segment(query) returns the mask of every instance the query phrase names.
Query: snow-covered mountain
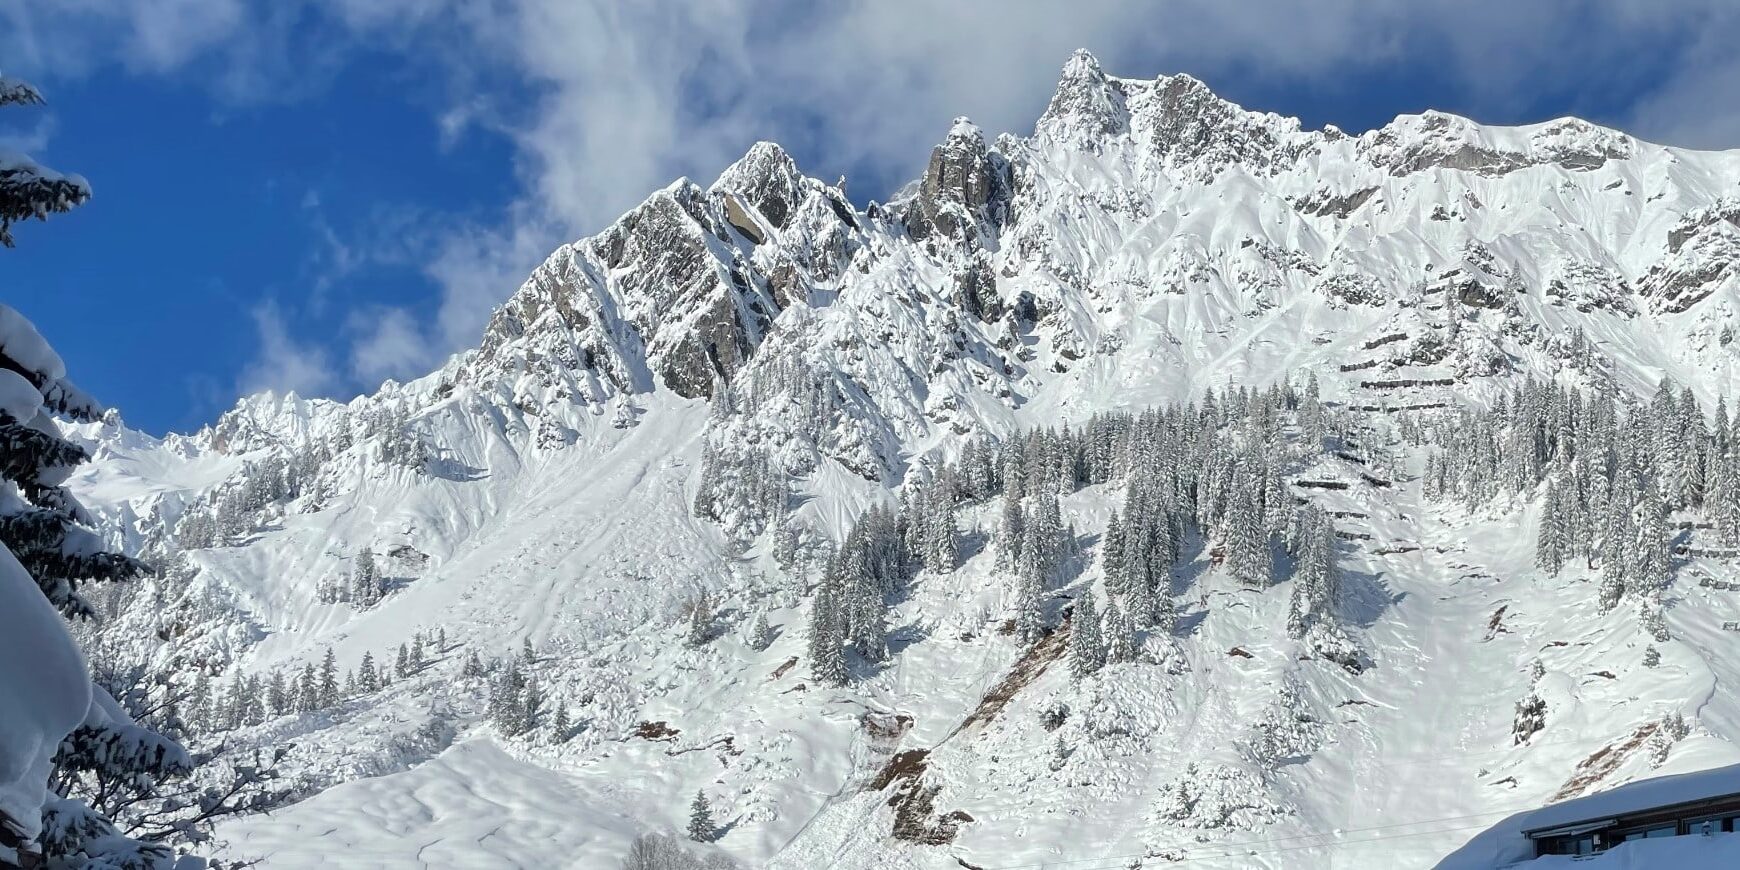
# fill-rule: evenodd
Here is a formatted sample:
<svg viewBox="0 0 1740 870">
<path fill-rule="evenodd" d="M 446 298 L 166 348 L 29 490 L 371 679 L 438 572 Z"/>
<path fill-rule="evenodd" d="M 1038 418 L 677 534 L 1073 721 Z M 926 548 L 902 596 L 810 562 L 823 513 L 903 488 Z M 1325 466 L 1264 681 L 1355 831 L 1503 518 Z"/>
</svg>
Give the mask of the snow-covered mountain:
<svg viewBox="0 0 1740 870">
<path fill-rule="evenodd" d="M 95 456 L 70 485 L 125 545 L 172 567 L 148 594 L 117 605 L 101 637 L 222 699 L 195 716 L 233 746 L 296 744 L 290 760 L 312 796 L 274 814 L 226 824 L 232 852 L 276 866 L 615 866 L 640 833 L 683 831 L 697 790 L 712 801 L 723 834 L 702 850 L 757 867 L 1154 867 L 1184 858 L 1224 867 L 1427 867 L 1511 812 L 1662 769 L 1690 770 L 1740 760 L 1731 592 L 1736 568 L 1693 527 L 1674 572 L 1658 666 L 1641 664 L 1652 633 L 1628 606 L 1601 612 L 1592 568 L 1545 574 L 1534 561 L 1542 492 L 1468 505 L 1424 496 L 1425 431 L 1535 380 L 1647 398 L 1664 378 L 1689 388 L 1707 413 L 1740 372 L 1740 155 L 1666 148 L 1573 118 L 1507 129 L 1429 111 L 1356 136 L 1234 106 L 1188 75 L 1117 79 L 1085 52 L 1073 56 L 1031 136 L 989 140 L 965 118 L 949 128 L 920 177 L 890 202 L 860 207 L 761 142 L 709 185 L 677 180 L 598 234 L 558 248 L 497 311 L 477 345 L 427 376 L 348 402 L 252 395 L 202 432 L 154 440 L 111 419 L 70 427 Z M 1290 448 L 1285 491 L 1333 515 L 1347 593 L 1337 606 L 1357 667 L 1289 636 L 1290 579 L 1259 591 L 1231 577 L 1210 534 L 1171 568 L 1176 626 L 1147 636 L 1138 659 L 1077 680 L 1060 663 L 1064 603 L 1104 586 L 1099 548 L 1126 477 L 1070 489 L 1060 504 L 1082 550 L 1046 595 L 1056 633 L 1032 646 L 1001 630 L 1020 594 L 1000 554 L 998 497 L 961 505 L 959 567 L 920 570 L 891 602 L 888 658 L 834 689 L 813 678 L 806 633 L 822 556 L 872 506 L 908 499 L 968 446 L 1189 401 L 1229 387 L 1302 389 L 1312 374 L 1339 425 L 1327 448 Z M 232 702 L 332 657 L 340 672 L 412 644 L 426 652 L 395 681 L 279 715 Z M 505 735 L 471 661 L 514 662 L 573 726 Z M 1545 729 L 1516 743 L 1516 703 L 1532 693 L 1546 704 Z M 1654 753 L 1639 749 L 1671 712 L 1690 722 L 1689 734 Z"/>
</svg>

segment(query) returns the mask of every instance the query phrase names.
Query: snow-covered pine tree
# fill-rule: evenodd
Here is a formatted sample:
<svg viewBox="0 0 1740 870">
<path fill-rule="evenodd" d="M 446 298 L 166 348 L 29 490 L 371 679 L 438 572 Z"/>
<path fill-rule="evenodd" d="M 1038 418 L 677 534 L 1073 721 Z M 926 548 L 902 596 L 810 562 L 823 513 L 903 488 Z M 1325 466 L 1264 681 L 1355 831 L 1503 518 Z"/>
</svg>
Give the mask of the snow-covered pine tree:
<svg viewBox="0 0 1740 870">
<path fill-rule="evenodd" d="M 1568 545 L 1565 523 L 1566 506 L 1557 480 L 1552 480 L 1548 485 L 1537 535 L 1536 552 L 1536 565 L 1549 574 L 1557 574 L 1566 561 Z"/>
<path fill-rule="evenodd" d="M 398 646 L 393 668 L 394 674 L 399 680 L 410 676 L 411 670 L 408 645 L 403 642 Z"/>
<path fill-rule="evenodd" d="M 1049 585 L 1062 559 L 1064 548 L 1064 537 L 1066 533 L 1055 489 L 1048 488 L 1034 496 L 1032 512 L 1024 520 L 1025 529 L 1022 556 L 1032 561 L 1032 569 L 1041 579 L 1042 585 Z"/>
<path fill-rule="evenodd" d="M 90 186 L 79 176 L 66 176 L 38 164 L 26 155 L 13 153 L 0 160 L 0 245 L 10 248 L 14 246 L 12 224 L 32 218 L 44 221 L 50 214 L 63 213 L 86 202 L 90 196 Z M 16 79 L 0 77 L 0 107 L 22 105 L 40 105 L 43 101 L 39 93 L 33 86 Z"/>
<path fill-rule="evenodd" d="M 350 600 L 362 607 L 369 607 L 379 602 L 383 595 L 383 591 L 380 573 L 371 548 L 365 546 L 355 557 L 352 571 Z"/>
<path fill-rule="evenodd" d="M 1128 613 L 1118 605 L 1116 598 L 1108 600 L 1108 607 L 1103 626 L 1104 635 L 1106 642 L 1106 661 L 1114 663 L 1135 661 L 1137 648 L 1136 628 L 1130 619 Z"/>
<path fill-rule="evenodd" d="M 1044 613 L 1043 608 L 1044 580 L 1039 572 L 1038 561 L 1024 557 L 1017 574 L 1015 609 L 1015 625 L 1017 638 L 1024 644 L 1032 644 L 1044 635 Z"/>
<path fill-rule="evenodd" d="M 1324 410 L 1320 399 L 1319 384 L 1315 372 L 1308 372 L 1304 395 L 1298 411 L 1298 421 L 1301 438 L 1308 450 L 1313 453 L 1322 448 L 1322 440 L 1325 434 L 1324 422 Z"/>
<path fill-rule="evenodd" d="M 1258 503 L 1258 481 L 1248 474 L 1240 474 L 1235 479 L 1230 506 L 1224 524 L 1223 535 L 1226 565 L 1233 576 L 1251 586 L 1261 588 L 1272 582 L 1273 565 L 1269 534 L 1264 526 Z"/>
<path fill-rule="evenodd" d="M 685 641 L 688 646 L 696 648 L 703 646 L 711 640 L 714 617 L 712 602 L 706 594 L 702 594 L 689 604 L 686 624 Z"/>
<path fill-rule="evenodd" d="M 1124 585 L 1122 571 L 1124 552 L 1124 534 L 1123 523 L 1116 508 L 1111 511 L 1102 539 L 1100 553 L 1100 563 L 1103 574 L 1107 578 L 1108 590 L 1120 594 L 1127 594 L 1128 590 Z"/>
<path fill-rule="evenodd" d="M 287 714 L 292 710 L 292 703 L 286 688 L 285 678 L 281 669 L 274 668 L 269 677 L 266 690 L 266 703 L 271 714 L 275 716 Z"/>
<path fill-rule="evenodd" d="M 319 689 L 319 682 L 313 662 L 307 662 L 296 683 L 297 695 L 297 711 L 302 712 L 310 712 L 320 709 L 322 705 Z"/>
<path fill-rule="evenodd" d="M 920 503 L 923 507 L 921 514 L 923 523 L 918 552 L 926 567 L 937 574 L 952 571 L 957 567 L 959 551 L 956 512 L 959 490 L 954 472 L 946 466 L 928 486 Z"/>
<path fill-rule="evenodd" d="M 1303 638 L 1311 627 L 1322 620 L 1333 618 L 1333 610 L 1338 584 L 1333 562 L 1335 542 L 1333 525 L 1327 514 L 1314 505 L 1301 508 L 1299 522 L 1299 555 L 1293 580 L 1294 584 L 1288 619 L 1288 634 L 1295 639 Z"/>
<path fill-rule="evenodd" d="M 698 789 L 691 804 L 687 832 L 690 839 L 699 842 L 712 842 L 717 836 L 717 826 L 714 820 L 711 807 L 704 793 Z"/>
<path fill-rule="evenodd" d="M 1664 616 L 1661 598 L 1661 590 L 1658 588 L 1650 590 L 1641 596 L 1639 604 L 1639 622 L 1644 631 L 1657 642 L 1664 643 L 1671 639 Z"/>
<path fill-rule="evenodd" d="M 1740 545 L 1740 514 L 1733 509 L 1737 498 L 1734 460 L 1730 450 L 1728 415 L 1725 402 L 1718 405 L 1716 418 L 1706 456 L 1706 471 L 1705 492 L 1702 506 L 1705 517 L 1714 526 L 1715 538 L 1724 548 Z"/>
<path fill-rule="evenodd" d="M 847 680 L 847 672 L 843 649 L 845 641 L 843 628 L 841 576 L 837 568 L 837 556 L 830 558 L 821 578 L 811 609 L 807 645 L 813 679 L 825 686 L 843 686 Z"/>
<path fill-rule="evenodd" d="M 194 761 L 176 742 L 136 723 L 122 702 L 88 676 L 76 645 L 53 613 L 84 619 L 96 615 L 76 587 L 80 581 L 117 582 L 141 576 L 147 569 L 141 562 L 109 551 L 86 526 L 88 515 L 59 483 L 89 454 L 59 436 L 51 415 L 97 420 L 104 409 L 66 379 L 65 364 L 27 319 L 8 306 L 0 305 L 0 476 L 12 494 L 0 500 L 0 634 L 12 644 L 0 642 L 0 671 L 0 709 L 9 710 L 3 743 L 25 747 L 20 753 L 0 751 L 8 802 L 0 812 L 0 830 L 10 852 L 44 856 L 51 865 L 103 864 L 149 868 L 168 865 L 170 850 L 132 839 L 103 814 L 116 808 L 103 799 L 108 793 L 129 796 L 191 771 Z M 90 190 L 83 180 L 59 175 L 19 153 L 0 155 L 0 244 L 11 247 L 13 222 L 64 211 L 87 200 Z M 28 84 L 0 77 L 0 106 L 39 103 L 40 95 Z"/>
<path fill-rule="evenodd" d="M 846 562 L 844 568 L 846 572 L 843 578 L 847 640 L 854 649 L 869 661 L 878 662 L 887 658 L 887 606 L 884 594 L 865 569 L 861 561 L 855 559 Z"/>
<path fill-rule="evenodd" d="M 319 707 L 323 708 L 335 705 L 340 701 L 336 661 L 332 648 L 328 647 L 325 652 L 319 672 L 317 688 L 317 702 Z"/>
<path fill-rule="evenodd" d="M 1544 701 L 1532 688 L 1529 694 L 1516 703 L 1513 725 L 1513 745 L 1521 745 L 1527 743 L 1533 735 L 1545 727 L 1547 707 Z"/>
<path fill-rule="evenodd" d="M 757 612 L 757 616 L 752 624 L 746 639 L 747 644 L 753 651 L 763 651 L 772 643 L 772 630 L 767 618 L 766 610 Z"/>
<path fill-rule="evenodd" d="M 544 714 L 545 694 L 534 677 L 528 679 L 521 696 L 522 710 L 520 716 L 520 732 L 533 730 L 543 722 Z"/>
<path fill-rule="evenodd" d="M 1262 496 L 1262 524 L 1270 539 L 1286 533 L 1294 518 L 1295 505 L 1283 477 L 1273 462 L 1263 462 L 1260 477 L 1263 485 Z"/>
<path fill-rule="evenodd" d="M 1635 534 L 1630 507 L 1633 502 L 1624 487 L 1615 486 L 1610 501 L 1602 538 L 1598 605 L 1602 613 L 1610 611 L 1625 595 L 1628 590 L 1627 576 L 1631 566 Z"/>
<path fill-rule="evenodd" d="M 996 563 L 999 568 L 1014 569 L 1019 555 L 1023 552 L 1025 535 L 1024 528 L 1024 512 L 1021 498 L 1012 487 L 1005 487 L 1001 516 L 996 539 L 998 550 Z"/>
<path fill-rule="evenodd" d="M 468 652 L 467 658 L 462 668 L 462 676 L 470 678 L 479 678 L 485 676 L 485 669 L 478 654 L 475 649 Z"/>
<path fill-rule="evenodd" d="M 378 673 L 371 653 L 365 651 L 358 669 L 357 686 L 359 692 L 365 694 L 371 694 L 379 690 L 380 686 Z"/>
<path fill-rule="evenodd" d="M 487 714 L 492 724 L 504 735 L 513 736 L 523 733 L 526 729 L 525 713 L 527 709 L 525 695 L 527 681 L 517 661 L 503 671 L 491 685 L 487 708 Z"/>
<path fill-rule="evenodd" d="M 558 699 L 551 719 L 551 742 L 556 743 L 564 743 L 571 737 L 572 725 L 565 699 Z"/>
<path fill-rule="evenodd" d="M 1667 511 L 1655 481 L 1651 479 L 1646 485 L 1637 509 L 1639 515 L 1637 544 L 1634 551 L 1636 580 L 1640 591 L 1654 591 L 1665 587 L 1670 580 L 1669 531 L 1667 527 Z"/>
<path fill-rule="evenodd" d="M 1079 681 L 1099 671 L 1105 663 L 1106 652 L 1101 632 L 1100 619 L 1093 592 L 1089 589 L 1083 591 L 1074 604 L 1068 650 L 1071 673 Z"/>
</svg>

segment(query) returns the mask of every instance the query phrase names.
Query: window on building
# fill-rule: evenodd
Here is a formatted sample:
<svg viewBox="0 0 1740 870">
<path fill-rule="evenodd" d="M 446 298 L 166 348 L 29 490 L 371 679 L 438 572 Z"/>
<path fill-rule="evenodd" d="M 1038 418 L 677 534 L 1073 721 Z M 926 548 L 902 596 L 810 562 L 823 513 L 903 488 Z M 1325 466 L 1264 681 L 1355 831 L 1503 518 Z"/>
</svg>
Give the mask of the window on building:
<svg viewBox="0 0 1740 870">
<path fill-rule="evenodd" d="M 1659 838 L 1676 836 L 1678 832 L 1678 824 L 1667 824 L 1646 828 L 1630 830 L 1622 833 L 1619 838 L 1621 842 L 1629 842 L 1633 840 Z"/>
<path fill-rule="evenodd" d="M 1683 831 L 1690 835 L 1698 835 L 1710 833 L 1730 832 L 1736 830 L 1737 817 L 1730 815 L 1728 816 L 1712 816 L 1690 819 L 1684 823 Z"/>
<path fill-rule="evenodd" d="M 1538 855 L 1567 855 L 1574 856 L 1593 855 L 1596 850 L 1595 834 L 1590 833 L 1580 835 L 1545 838 L 1538 842 Z"/>
</svg>

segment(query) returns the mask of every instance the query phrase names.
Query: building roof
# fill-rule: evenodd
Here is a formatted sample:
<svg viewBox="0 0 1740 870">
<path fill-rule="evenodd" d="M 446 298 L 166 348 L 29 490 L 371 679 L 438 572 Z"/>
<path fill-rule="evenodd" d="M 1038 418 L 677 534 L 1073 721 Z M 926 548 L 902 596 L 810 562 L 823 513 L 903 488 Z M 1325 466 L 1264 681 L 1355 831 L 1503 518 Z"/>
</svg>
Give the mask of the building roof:
<svg viewBox="0 0 1740 870">
<path fill-rule="evenodd" d="M 1527 834 L 1651 810 L 1727 797 L 1740 797 L 1740 763 L 1697 772 L 1651 778 L 1634 782 L 1609 790 L 1553 804 L 1531 812 L 1521 820 L 1520 829 Z"/>
</svg>

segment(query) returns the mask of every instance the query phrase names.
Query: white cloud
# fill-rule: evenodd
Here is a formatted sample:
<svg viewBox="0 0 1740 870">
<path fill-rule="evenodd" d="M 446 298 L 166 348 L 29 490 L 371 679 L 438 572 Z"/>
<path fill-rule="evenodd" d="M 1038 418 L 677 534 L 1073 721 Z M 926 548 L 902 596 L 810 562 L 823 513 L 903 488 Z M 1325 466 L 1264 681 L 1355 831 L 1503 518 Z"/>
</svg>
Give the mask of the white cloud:
<svg viewBox="0 0 1740 870">
<path fill-rule="evenodd" d="M 357 336 L 351 348 L 351 371 L 354 378 L 362 385 L 377 385 L 389 378 L 402 379 L 426 372 L 434 361 L 434 352 L 412 314 L 400 308 L 358 310 L 351 315 L 351 329 Z"/>
<path fill-rule="evenodd" d="M 0 132 L 0 152 L 6 151 L 39 154 L 47 149 L 56 129 L 55 121 L 53 115 L 39 115 L 27 130 L 10 129 Z"/>
<path fill-rule="evenodd" d="M 474 341 L 489 313 L 554 245 L 594 230 L 679 174 L 706 180 L 757 139 L 777 139 L 812 157 L 804 169 L 821 176 L 868 174 L 885 182 L 915 174 L 954 116 L 968 113 L 989 131 L 1026 132 L 1047 100 L 1058 68 L 1074 47 L 1092 48 L 1113 73 L 1138 76 L 1186 70 L 1206 80 L 1283 81 L 1333 94 L 1358 72 L 1425 68 L 1464 91 L 1466 102 L 1506 116 L 1527 111 L 1542 94 L 1596 106 L 1652 137 L 1701 146 L 1740 146 L 1740 63 L 1731 58 L 1740 19 L 1726 0 L 1588 0 L 1573 7 L 1498 0 L 1248 0 L 1085 0 L 1064 4 L 1040 0 L 845 0 L 821 5 L 782 0 L 284 0 L 266 5 L 231 0 L 64 0 L 53 4 L 0 6 L 0 57 L 17 58 L 22 71 L 74 75 L 106 63 L 203 77 L 225 99 L 266 100 L 318 93 L 354 50 L 394 54 L 444 87 L 446 103 L 430 108 L 444 147 L 476 127 L 506 134 L 517 147 L 518 197 L 496 227 L 467 225 L 415 245 L 442 291 L 426 313 L 401 312 L 359 337 L 349 356 L 356 377 L 407 376 Z M 1636 88 L 1639 61 L 1666 74 L 1629 109 L 1602 101 L 1612 88 Z M 348 270 L 377 239 L 333 239 L 327 256 Z M 515 83 L 514 100 L 500 94 L 502 82 Z M 854 185 L 855 195 L 887 193 Z"/>
<path fill-rule="evenodd" d="M 237 386 L 245 393 L 272 390 L 283 392 L 295 392 L 303 396 L 326 395 L 341 383 L 326 350 L 316 345 L 297 341 L 288 330 L 283 312 L 276 301 L 268 299 L 253 308 L 250 313 L 256 328 L 258 346 L 255 360 L 242 371 Z"/>
</svg>

